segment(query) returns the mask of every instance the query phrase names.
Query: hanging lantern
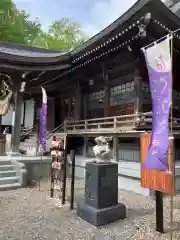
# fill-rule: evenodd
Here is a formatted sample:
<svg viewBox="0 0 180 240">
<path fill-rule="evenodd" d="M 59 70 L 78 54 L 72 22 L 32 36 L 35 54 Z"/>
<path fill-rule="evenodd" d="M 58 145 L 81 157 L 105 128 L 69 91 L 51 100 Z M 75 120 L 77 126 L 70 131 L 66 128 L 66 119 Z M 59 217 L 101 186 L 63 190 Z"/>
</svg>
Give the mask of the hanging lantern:
<svg viewBox="0 0 180 240">
<path fill-rule="evenodd" d="M 89 80 L 89 85 L 92 86 L 94 85 L 94 80 L 92 79 Z"/>
</svg>

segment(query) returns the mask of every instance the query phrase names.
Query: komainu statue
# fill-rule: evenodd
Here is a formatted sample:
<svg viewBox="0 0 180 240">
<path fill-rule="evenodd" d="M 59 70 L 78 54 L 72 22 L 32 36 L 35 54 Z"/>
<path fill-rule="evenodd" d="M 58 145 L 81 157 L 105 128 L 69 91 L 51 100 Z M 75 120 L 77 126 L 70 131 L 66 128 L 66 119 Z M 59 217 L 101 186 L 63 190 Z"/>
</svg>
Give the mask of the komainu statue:
<svg viewBox="0 0 180 240">
<path fill-rule="evenodd" d="M 110 162 L 111 156 L 110 154 L 111 150 L 109 145 L 109 141 L 113 140 L 110 138 L 105 137 L 101 136 L 98 137 L 96 137 L 95 140 L 97 144 L 93 147 L 93 149 L 95 156 L 95 161 L 99 163 L 101 163 Z"/>
</svg>

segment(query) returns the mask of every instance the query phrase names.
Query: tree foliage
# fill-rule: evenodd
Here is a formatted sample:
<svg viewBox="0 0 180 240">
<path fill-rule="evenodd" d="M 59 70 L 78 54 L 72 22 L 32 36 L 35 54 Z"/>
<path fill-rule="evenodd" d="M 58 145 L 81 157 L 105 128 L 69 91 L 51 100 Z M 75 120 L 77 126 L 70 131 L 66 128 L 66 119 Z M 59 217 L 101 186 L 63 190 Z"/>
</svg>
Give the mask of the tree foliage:
<svg viewBox="0 0 180 240">
<path fill-rule="evenodd" d="M 0 0 L 0 41 L 2 41 L 21 44 L 25 44 L 30 46 L 46 48 L 55 49 L 57 50 L 70 49 L 74 48 L 80 44 L 85 41 L 86 37 L 82 30 L 81 31 L 81 26 L 77 23 L 70 20 L 71 19 L 64 18 L 60 20 L 54 21 L 46 32 L 42 30 L 41 24 L 39 23 L 37 19 L 33 21 L 29 19 L 29 15 L 24 11 L 19 11 L 16 7 L 12 0 Z"/>
<path fill-rule="evenodd" d="M 86 37 L 82 30 L 81 31 L 81 27 L 78 23 L 74 22 L 67 18 L 63 18 L 52 23 L 47 32 L 41 32 L 41 34 L 35 38 L 33 44 L 37 47 L 41 47 L 54 49 L 58 50 L 67 49 L 72 49 L 76 47 L 85 41 Z"/>
<path fill-rule="evenodd" d="M 19 11 L 16 7 L 12 0 L 0 0 L 0 41 L 3 41 L 15 43 L 26 44 L 31 45 L 31 44 L 36 36 L 38 35 L 41 30 L 41 26 L 37 20 L 33 21 L 29 21 L 29 15 L 24 12 L 26 11 Z"/>
</svg>

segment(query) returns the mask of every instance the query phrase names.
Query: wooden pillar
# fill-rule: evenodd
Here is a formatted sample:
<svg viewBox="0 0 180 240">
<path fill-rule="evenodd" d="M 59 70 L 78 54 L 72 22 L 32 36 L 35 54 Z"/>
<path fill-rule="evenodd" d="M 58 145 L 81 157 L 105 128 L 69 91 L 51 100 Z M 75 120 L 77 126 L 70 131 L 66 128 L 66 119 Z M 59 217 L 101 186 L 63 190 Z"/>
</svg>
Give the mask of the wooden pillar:
<svg viewBox="0 0 180 240">
<path fill-rule="evenodd" d="M 88 136 L 84 136 L 84 147 L 83 156 L 86 157 L 87 157 L 88 153 Z"/>
<path fill-rule="evenodd" d="M 18 154 L 19 152 L 20 141 L 21 131 L 21 120 L 22 108 L 23 96 L 23 92 L 20 92 L 21 84 L 21 79 L 19 78 L 20 79 L 15 79 L 14 83 L 15 85 L 13 90 L 14 94 L 14 96 L 15 108 L 13 113 L 12 128 L 11 148 L 12 153 L 14 154 Z"/>
<path fill-rule="evenodd" d="M 136 67 L 134 74 L 135 91 L 136 96 L 135 99 L 135 111 L 133 112 L 137 113 L 142 112 L 142 78 L 140 74 L 140 70 L 137 68 Z"/>
<path fill-rule="evenodd" d="M 55 125 L 55 99 L 52 97 L 48 97 L 47 108 L 47 130 L 50 131 L 54 129 Z"/>
<path fill-rule="evenodd" d="M 26 102 L 24 100 L 23 107 L 23 111 L 24 109 L 23 114 L 23 127 L 25 127 L 25 123 L 26 109 Z"/>
<path fill-rule="evenodd" d="M 105 83 L 104 92 L 105 90 L 104 103 L 104 117 L 108 117 L 109 115 L 109 105 L 110 91 L 109 80 L 107 68 L 105 63 L 104 65 L 103 63 L 102 68 L 103 80 Z"/>
<path fill-rule="evenodd" d="M 108 117 L 109 115 L 109 103 L 110 93 L 110 89 L 109 85 L 110 84 L 106 85 L 104 89 L 105 91 L 104 106 L 104 117 Z"/>
<path fill-rule="evenodd" d="M 82 111 L 82 88 L 81 90 L 80 86 L 78 82 L 78 87 L 76 92 L 75 101 L 75 118 L 76 120 L 80 120 L 82 117 L 82 113 L 81 115 Z"/>
<path fill-rule="evenodd" d="M 83 118 L 86 119 L 87 119 L 87 94 L 84 94 L 82 98 L 83 100 Z"/>
<path fill-rule="evenodd" d="M 36 95 L 34 98 L 34 124 L 32 125 L 36 125 L 37 123 L 37 119 L 39 119 L 40 110 L 41 108 L 41 104 L 42 100 L 40 96 Z"/>
<path fill-rule="evenodd" d="M 118 157 L 118 146 L 119 148 L 118 144 L 119 146 L 118 139 L 118 138 L 116 134 L 113 136 L 113 159 L 114 161 L 118 161 L 119 160 Z"/>
<path fill-rule="evenodd" d="M 64 109 L 65 111 L 64 106 L 62 99 L 61 100 L 60 96 L 59 96 L 55 98 L 54 109 L 55 113 L 54 111 L 55 116 L 54 121 L 54 126 L 56 127 L 60 125 L 62 122 L 63 124 L 64 118 Z"/>
</svg>

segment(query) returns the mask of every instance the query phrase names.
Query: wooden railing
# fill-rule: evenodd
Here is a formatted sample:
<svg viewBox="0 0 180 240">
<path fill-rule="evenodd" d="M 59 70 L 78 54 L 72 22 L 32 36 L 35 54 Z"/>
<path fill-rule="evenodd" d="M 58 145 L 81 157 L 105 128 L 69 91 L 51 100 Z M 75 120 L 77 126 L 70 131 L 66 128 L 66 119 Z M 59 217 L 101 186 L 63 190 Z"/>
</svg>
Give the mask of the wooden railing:
<svg viewBox="0 0 180 240">
<path fill-rule="evenodd" d="M 64 122 L 64 132 L 69 133 L 74 133 L 72 134 L 79 133 L 110 133 L 114 133 L 132 131 L 141 130 L 152 129 L 152 112 L 145 112 L 147 113 L 142 113 L 127 115 L 118 116 L 101 118 L 90 119 L 75 121 L 68 121 Z M 173 118 L 173 128 L 176 129 L 180 129 L 180 118 Z"/>
<path fill-rule="evenodd" d="M 25 128 L 23 128 L 21 130 L 21 138 L 20 136 L 21 141 L 25 139 L 27 137 L 33 132 L 36 132 L 37 130 L 37 124 L 31 127 Z"/>
<path fill-rule="evenodd" d="M 90 119 L 75 121 L 68 121 L 64 123 L 64 129 L 67 133 L 70 132 L 76 133 L 77 132 L 103 132 L 109 132 L 128 131 L 134 129 L 139 123 L 139 114 L 132 114 L 130 115 L 116 116 L 112 117 L 100 118 Z"/>
<path fill-rule="evenodd" d="M 148 125 L 150 129 L 152 126 L 152 112 L 147 112 L 145 113 L 140 113 L 139 116 L 140 120 L 139 125 L 139 127 L 144 128 L 148 128 Z M 173 129 L 180 129 L 180 118 L 173 117 L 172 119 Z M 171 121 L 170 118 L 169 121 Z"/>
<path fill-rule="evenodd" d="M 55 133 L 62 132 L 60 131 L 64 130 L 64 123 L 61 124 L 55 128 L 51 131 L 49 133 L 47 136 L 46 140 L 47 138 L 47 140 L 51 138 L 54 134 Z"/>
<path fill-rule="evenodd" d="M 127 115 L 109 117 L 81 120 L 76 121 L 76 120 L 66 121 L 51 131 L 47 136 L 47 140 L 51 138 L 55 133 L 79 134 L 94 133 L 116 133 L 132 131 L 141 130 L 147 130 L 147 129 L 151 130 L 152 126 L 152 112 L 145 112 L 147 113 L 142 113 Z M 180 118 L 173 118 L 173 128 L 176 129 L 180 129 Z"/>
</svg>

